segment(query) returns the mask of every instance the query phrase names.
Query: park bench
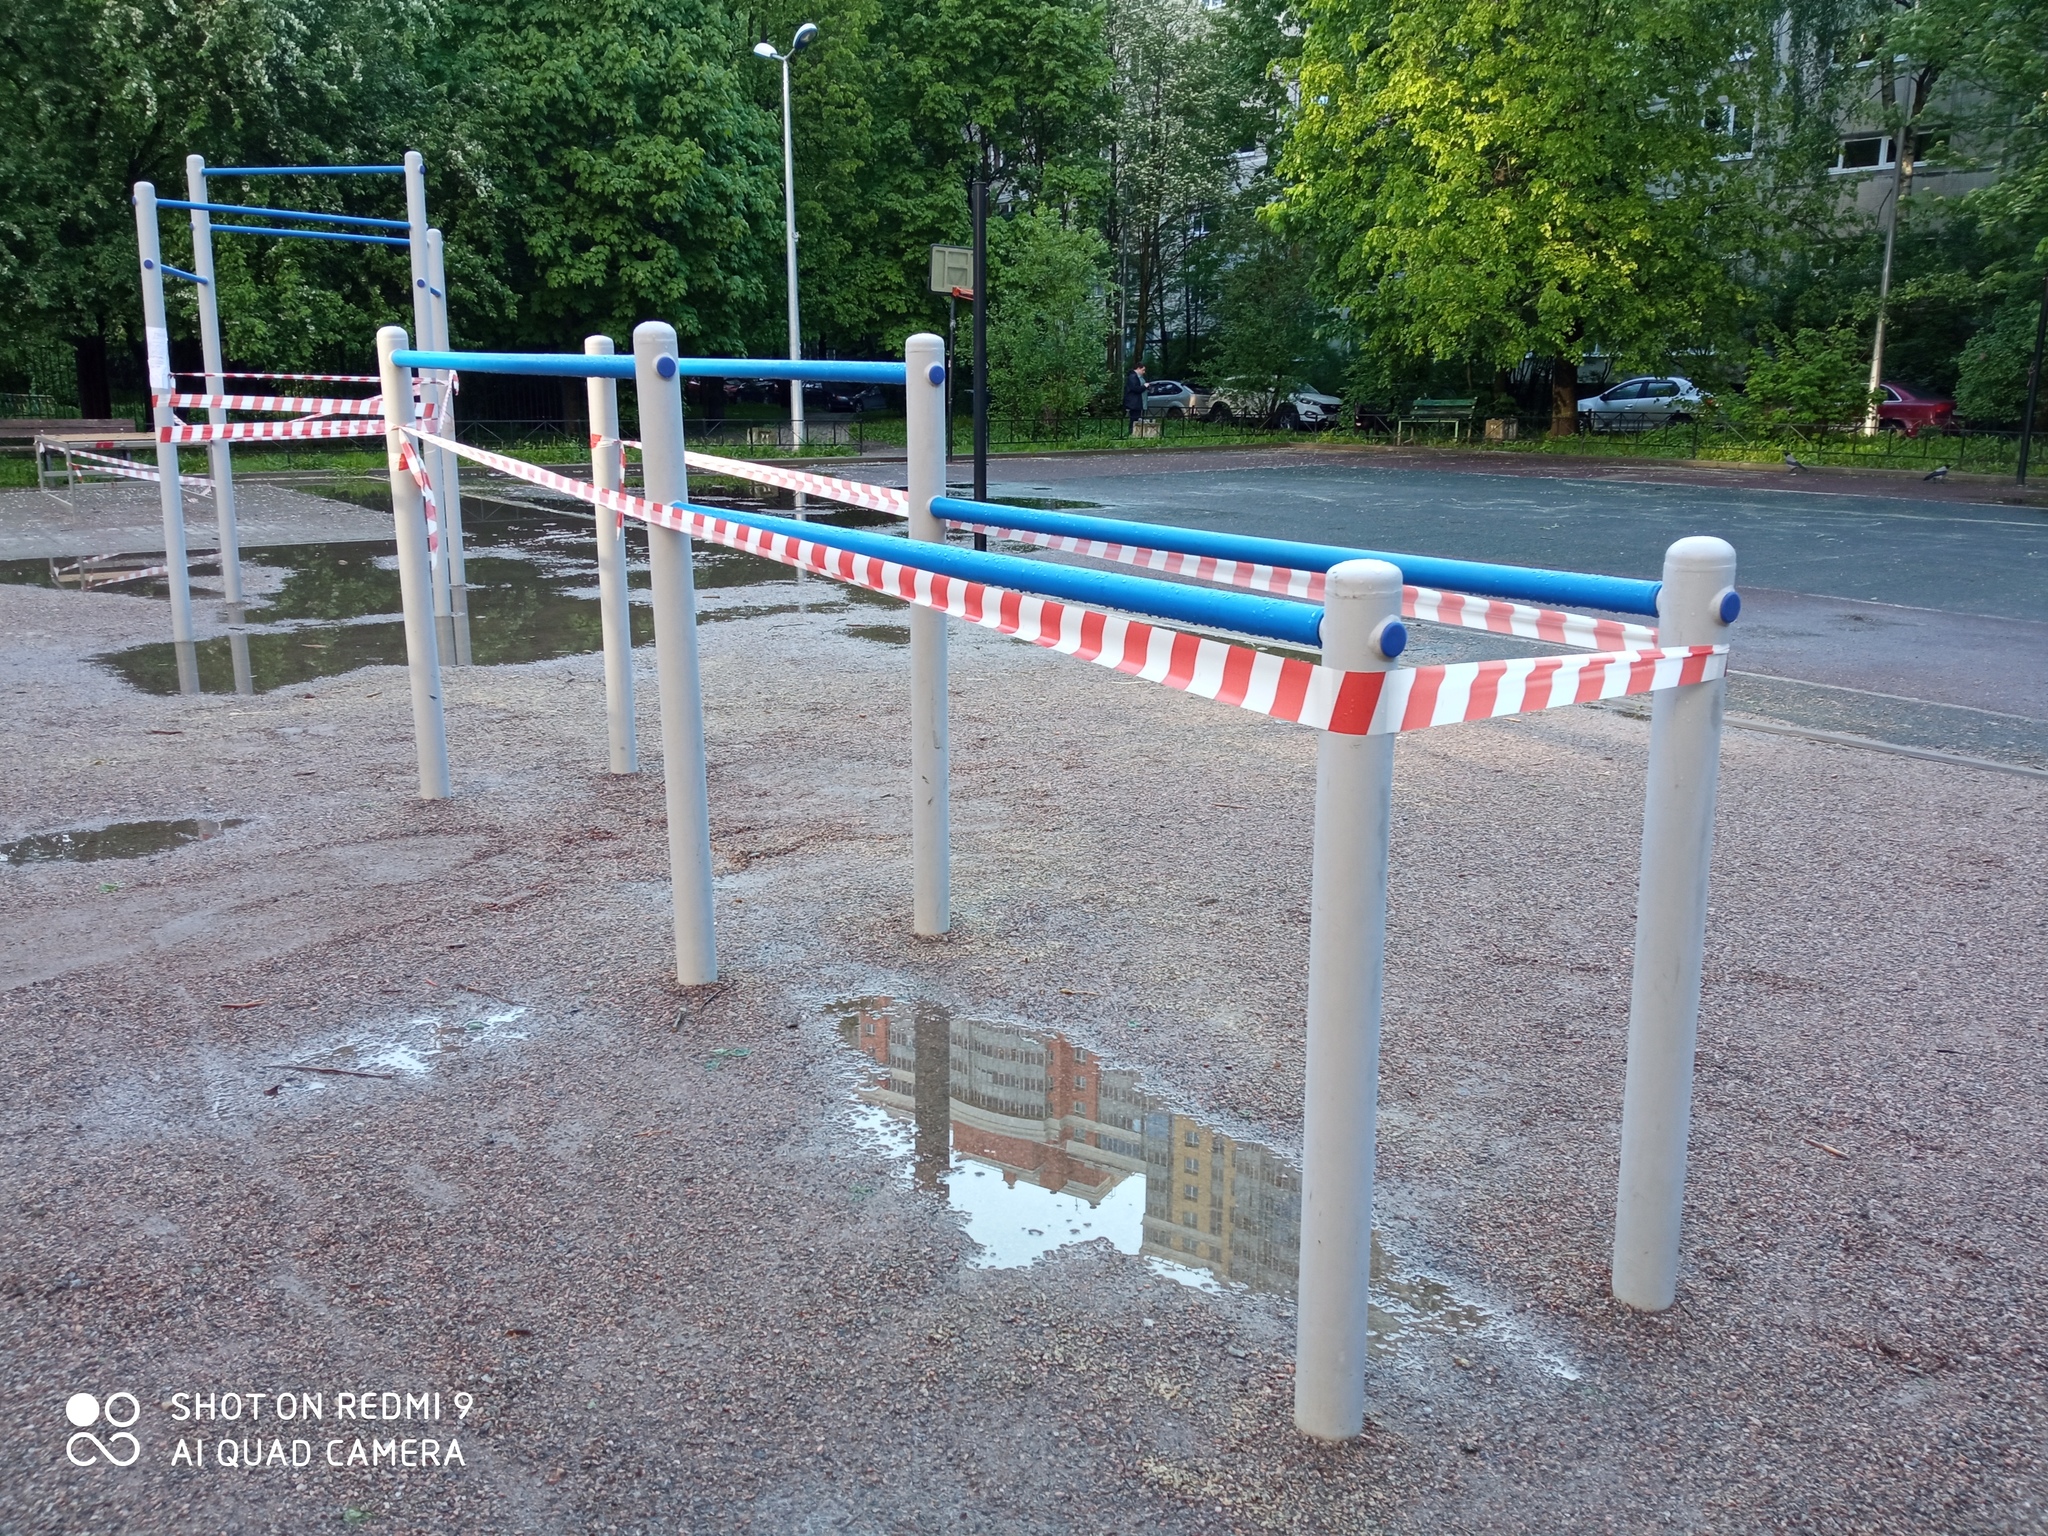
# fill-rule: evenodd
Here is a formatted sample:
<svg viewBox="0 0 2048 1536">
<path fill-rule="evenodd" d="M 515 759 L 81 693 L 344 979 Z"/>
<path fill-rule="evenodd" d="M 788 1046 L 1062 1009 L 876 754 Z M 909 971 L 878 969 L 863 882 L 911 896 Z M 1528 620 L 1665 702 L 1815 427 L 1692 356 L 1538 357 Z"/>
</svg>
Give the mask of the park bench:
<svg viewBox="0 0 2048 1536">
<path fill-rule="evenodd" d="M 1469 433 L 1477 403 L 1477 398 L 1416 399 L 1396 424 L 1396 442 L 1402 442 L 1407 425 L 1450 424 L 1453 429 L 1453 440 L 1458 439 Z"/>
<path fill-rule="evenodd" d="M 89 438 L 135 434 L 135 424 L 132 418 L 103 419 L 55 418 L 0 418 L 0 445 L 30 448 L 41 437 L 76 439 L 82 442 Z"/>
</svg>

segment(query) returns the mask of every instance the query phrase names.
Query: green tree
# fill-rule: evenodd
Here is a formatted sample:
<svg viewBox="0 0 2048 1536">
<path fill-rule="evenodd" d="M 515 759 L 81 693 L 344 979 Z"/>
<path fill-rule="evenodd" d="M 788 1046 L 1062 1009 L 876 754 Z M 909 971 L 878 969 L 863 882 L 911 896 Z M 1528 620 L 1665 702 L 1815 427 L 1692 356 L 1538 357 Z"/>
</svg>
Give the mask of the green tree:
<svg viewBox="0 0 2048 1536">
<path fill-rule="evenodd" d="M 1008 419 L 1049 423 L 1078 413 L 1100 393 L 1100 295 L 1108 255 L 1104 241 L 1094 229 L 1067 225 L 1051 209 L 1039 208 L 999 222 L 991 229 L 989 347 L 992 408 Z"/>
<path fill-rule="evenodd" d="M 1730 329 L 1740 299 L 1730 259 L 1763 231 L 1751 180 L 1720 157 L 1745 152 L 1758 98 L 1754 43 L 1769 36 L 1762 13 L 1709 0 L 1307 0 L 1301 117 L 1283 162 L 1286 219 L 1322 245 L 1329 296 L 1352 313 L 1365 345 L 1387 357 L 1465 359 L 1504 369 L 1532 354 L 1552 360 L 1554 432 L 1574 430 L 1577 363 L 1597 348 L 1643 363 L 1710 346 Z"/>
<path fill-rule="evenodd" d="M 89 416 L 107 409 L 108 350 L 123 351 L 139 333 L 140 303 L 131 186 L 152 180 L 164 196 L 184 196 L 184 156 L 197 151 L 214 164 L 386 160 L 403 144 L 392 127 L 417 101 L 414 53 L 426 12 L 405 0 L 227 0 L 197 8 L 160 0 L 45 0 L 11 8 L 0 60 L 0 275 L 14 306 L 0 362 L 26 372 L 27 356 L 60 341 L 76 349 L 80 404 Z M 362 248 L 271 241 L 263 254 L 238 236 L 216 241 L 222 260 L 223 310 L 235 315 L 252 269 L 285 293 L 318 291 L 332 301 L 306 307 L 296 334 L 300 355 L 341 346 L 360 357 L 367 335 L 360 318 L 390 263 L 361 257 Z M 366 211 L 379 189 L 331 181 L 315 184 L 258 184 L 305 207 Z M 168 213 L 163 220 L 166 255 L 176 264 L 184 219 Z M 221 195 L 245 190 L 223 182 Z"/>
<path fill-rule="evenodd" d="M 450 44 L 436 59 L 437 112 L 433 161 L 453 247 L 465 253 L 472 327 L 480 301 L 499 340 L 546 347 L 575 346 L 592 327 L 623 337 L 638 320 L 658 315 L 674 324 L 684 345 L 703 350 L 738 350 L 762 331 L 780 291 L 780 132 L 739 73 L 752 44 L 730 12 L 701 0 L 450 0 L 441 34 Z"/>
<path fill-rule="evenodd" d="M 1313 292 L 1314 257 L 1306 247 L 1269 232 L 1258 232 L 1224 276 L 1215 357 L 1216 370 L 1221 378 L 1243 391 L 1276 403 L 1308 381 L 1314 365 L 1327 350 L 1319 332 L 1324 313 Z"/>
</svg>

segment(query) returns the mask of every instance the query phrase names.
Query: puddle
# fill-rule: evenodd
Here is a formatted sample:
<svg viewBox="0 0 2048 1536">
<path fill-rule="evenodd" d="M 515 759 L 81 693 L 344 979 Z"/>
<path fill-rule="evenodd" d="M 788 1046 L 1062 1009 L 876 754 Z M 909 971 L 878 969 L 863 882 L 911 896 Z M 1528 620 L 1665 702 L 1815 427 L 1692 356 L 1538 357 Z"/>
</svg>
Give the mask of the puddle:
<svg viewBox="0 0 2048 1536">
<path fill-rule="evenodd" d="M 462 1050 L 526 1039 L 511 1028 L 529 1012 L 526 1005 L 485 999 L 477 1008 L 416 1015 L 396 1024 L 349 1035 L 329 1045 L 301 1050 L 277 1058 L 276 1069 L 286 1087 L 309 1091 L 329 1079 L 352 1077 L 398 1079 L 420 1076 L 430 1071 L 437 1059 Z"/>
<path fill-rule="evenodd" d="M 844 1041 L 870 1063 L 857 1088 L 856 1124 L 902 1158 L 914 1183 L 944 1195 L 980 1248 L 979 1268 L 1024 1267 L 1066 1246 L 1103 1239 L 1169 1279 L 1214 1292 L 1231 1285 L 1291 1298 L 1299 1259 L 1300 1175 L 1293 1163 L 1265 1146 L 1229 1135 L 1146 1092 L 1135 1072 L 1110 1066 L 1059 1035 L 955 1017 L 943 1007 L 879 997 L 849 999 L 830 1005 Z M 1383 1354 L 1411 1337 L 1470 1333 L 1493 1321 L 1488 1312 L 1387 1252 L 1375 1234 L 1372 1252 L 1371 1346 Z"/>
<path fill-rule="evenodd" d="M 471 652 L 476 665 L 510 665 L 600 651 L 602 636 L 594 542 L 588 518 L 571 502 L 558 511 L 475 492 L 465 497 Z M 269 572 L 249 585 L 269 595 L 250 606 L 244 635 L 254 691 L 269 692 L 375 665 L 402 665 L 406 659 L 399 584 L 391 543 L 343 542 L 245 550 L 245 563 Z M 777 606 L 726 612 L 720 595 L 764 586 L 797 590 L 796 573 L 786 566 L 734 551 L 699 547 L 693 572 L 706 622 L 789 610 Z M 170 642 L 155 642 L 94 658 L 143 692 L 170 695 L 180 692 L 177 653 Z M 629 525 L 627 533 L 631 626 L 635 644 L 650 644 L 653 636 L 644 533 Z M 195 645 L 202 692 L 233 692 L 236 660 L 229 636 L 218 636 Z M 0 568 L 0 578 L 49 583 L 49 562 L 29 561 Z M 386 493 L 359 486 L 336 486 L 322 493 L 372 506 Z M 130 595 L 164 595 L 162 582 L 124 587 Z M 719 497 L 716 504 L 763 506 L 765 498 Z M 813 607 L 826 607 L 842 596 L 836 586 Z"/>
<path fill-rule="evenodd" d="M 96 828 L 67 829 L 34 834 L 0 846 L 0 864 L 17 865 L 46 862 L 94 862 L 104 860 L 141 858 L 195 842 L 211 840 L 226 830 L 244 824 L 244 818 L 187 818 L 119 823 Z"/>
<path fill-rule="evenodd" d="M 879 644 L 906 648 L 910 642 L 910 631 L 907 625 L 872 624 L 872 625 L 848 625 L 843 631 L 848 635 Z"/>
</svg>

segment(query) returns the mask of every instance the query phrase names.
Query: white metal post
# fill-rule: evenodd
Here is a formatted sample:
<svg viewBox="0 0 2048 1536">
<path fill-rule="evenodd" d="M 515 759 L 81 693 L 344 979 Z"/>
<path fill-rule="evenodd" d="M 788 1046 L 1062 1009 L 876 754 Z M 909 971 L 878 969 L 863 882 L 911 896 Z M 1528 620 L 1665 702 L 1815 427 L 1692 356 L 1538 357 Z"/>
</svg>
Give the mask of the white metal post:
<svg viewBox="0 0 2048 1536">
<path fill-rule="evenodd" d="M 1612 1281 L 1615 1299 L 1641 1311 L 1663 1311 L 1675 1301 L 1725 684 L 1719 678 L 1654 694 L 1640 870 Z M 1675 542 L 1667 551 L 1658 603 L 1660 643 L 1669 646 L 1721 644 L 1741 605 L 1733 589 L 1737 560 L 1732 546 L 1716 537 L 1692 537 Z"/>
<path fill-rule="evenodd" d="M 1324 733 L 1319 744 L 1314 828 L 1304 1114 L 1304 1146 L 1294 1416 L 1300 1432 L 1331 1442 L 1357 1436 L 1363 1429 L 1388 859 L 1394 736 Z M 1324 665 L 1350 671 L 1386 671 L 1406 640 L 1399 623 L 1402 573 L 1388 561 L 1354 560 L 1329 570 L 1321 635 Z"/>
<path fill-rule="evenodd" d="M 621 515 L 597 506 L 595 516 L 609 744 L 609 771 L 615 775 L 639 772 L 626 546 Z M 623 489 L 624 453 L 620 440 L 617 386 L 615 379 L 592 376 L 587 381 L 593 485 L 606 489 Z M 612 356 L 616 350 L 610 336 L 587 336 L 583 349 L 588 355 Z"/>
<path fill-rule="evenodd" d="M 949 746 L 946 615 L 914 605 L 909 614 L 911 640 L 914 933 L 936 937 L 950 930 Z M 944 542 L 944 522 L 931 513 L 931 498 L 946 494 L 944 444 L 944 342 L 932 333 L 918 333 L 905 340 L 909 534 L 913 540 Z"/>
<path fill-rule="evenodd" d="M 681 532 L 649 524 L 648 531 L 666 803 L 668 817 L 678 982 L 688 987 L 717 980 L 704 730 L 690 539 Z M 658 503 L 678 502 L 687 498 L 681 380 L 676 364 L 677 334 L 666 322 L 647 321 L 634 331 L 635 376 L 642 438 L 644 496 Z"/>
<path fill-rule="evenodd" d="M 177 445 L 161 441 L 162 429 L 175 424 L 171 406 L 154 404 L 151 419 L 161 436 L 156 449 L 174 644 L 179 664 L 181 692 L 198 692 L 196 657 L 192 650 L 193 633 L 186 543 Z M 163 286 L 156 195 L 153 185 L 143 180 L 134 186 L 149 389 L 167 394 L 174 388 Z"/>
<path fill-rule="evenodd" d="M 225 394 L 223 347 L 208 213 L 196 208 L 190 212 L 195 276 L 201 279 L 196 295 L 207 394 Z M 243 595 L 239 559 L 239 535 L 231 462 L 231 445 L 224 440 L 207 445 L 216 507 L 224 602 L 233 605 L 231 621 L 240 624 Z M 195 203 L 208 202 L 204 157 L 193 153 L 186 160 L 188 200 Z M 224 407 L 208 407 L 208 422 L 221 425 L 228 417 Z"/>
<path fill-rule="evenodd" d="M 438 647 L 433 614 L 430 553 L 421 490 L 409 470 L 402 466 L 401 453 L 418 451 L 403 432 L 416 421 L 410 371 L 395 363 L 394 354 L 408 346 L 404 328 L 390 325 L 377 332 L 377 349 L 384 419 L 387 430 L 387 457 L 394 514 L 421 799 L 447 798 L 451 792 L 444 723 Z"/>
<path fill-rule="evenodd" d="M 421 349 L 431 349 L 436 328 L 432 301 L 423 155 L 409 150 L 403 160 L 414 322 L 412 334 L 421 338 Z M 443 660 L 452 664 L 455 658 L 449 563 L 444 559 L 435 561 L 432 568 L 433 599 L 436 633 Z M 438 373 L 422 370 L 416 376 L 427 414 L 437 414 L 441 392 Z M 446 505 L 438 452 L 422 455 L 439 508 Z"/>
<path fill-rule="evenodd" d="M 790 60 L 788 55 L 781 55 L 785 171 L 786 273 L 787 280 L 789 355 L 791 362 L 802 360 L 798 290 L 797 245 L 793 176 L 793 146 L 791 121 Z M 791 380 L 792 447 L 802 448 L 805 443 L 803 380 Z"/>
<path fill-rule="evenodd" d="M 468 666 L 471 658 L 459 457 L 444 450 L 435 450 L 440 472 L 436 478 L 440 527 L 454 635 L 455 662 Z M 449 326 L 448 294 L 442 232 L 432 228 L 427 231 L 429 292 L 433 328 L 431 350 L 452 351 Z M 455 378 L 451 372 L 440 375 L 438 434 L 454 438 Z"/>
</svg>

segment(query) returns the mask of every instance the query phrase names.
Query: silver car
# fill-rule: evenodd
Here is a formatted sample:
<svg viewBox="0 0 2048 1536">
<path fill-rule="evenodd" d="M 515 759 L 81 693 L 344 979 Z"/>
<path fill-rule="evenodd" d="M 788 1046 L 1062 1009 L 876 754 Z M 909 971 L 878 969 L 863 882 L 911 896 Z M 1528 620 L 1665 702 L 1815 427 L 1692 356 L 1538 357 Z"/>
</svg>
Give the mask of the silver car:
<svg viewBox="0 0 2048 1536">
<path fill-rule="evenodd" d="M 1190 385 L 1174 380 L 1163 379 L 1146 382 L 1144 409 L 1147 415 L 1160 415 L 1177 420 L 1193 415 L 1192 403 L 1196 398 L 1196 390 Z"/>
<path fill-rule="evenodd" d="M 1598 395 L 1579 399 L 1578 410 L 1590 431 L 1637 431 L 1689 422 L 1704 414 L 1708 400 L 1689 379 L 1671 376 L 1639 376 L 1615 385 Z"/>
</svg>

